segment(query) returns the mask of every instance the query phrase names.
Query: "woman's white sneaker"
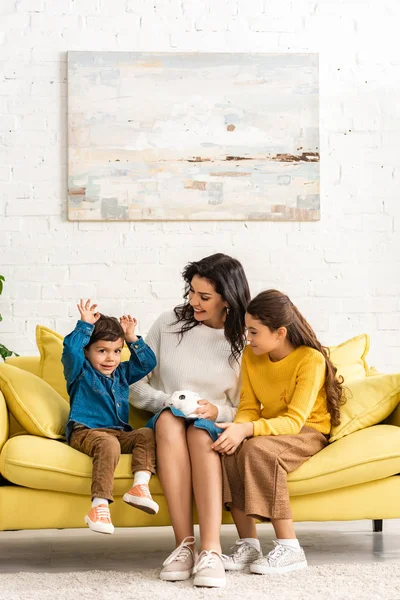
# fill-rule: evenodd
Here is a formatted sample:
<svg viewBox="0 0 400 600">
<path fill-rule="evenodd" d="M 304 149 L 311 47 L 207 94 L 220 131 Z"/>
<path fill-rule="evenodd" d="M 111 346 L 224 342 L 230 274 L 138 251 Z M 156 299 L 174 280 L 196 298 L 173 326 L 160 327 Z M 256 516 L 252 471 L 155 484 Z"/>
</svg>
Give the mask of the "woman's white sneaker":
<svg viewBox="0 0 400 600">
<path fill-rule="evenodd" d="M 304 551 L 301 547 L 297 548 L 277 543 L 279 542 L 274 541 L 275 548 L 266 556 L 257 560 L 250 565 L 250 572 L 258 574 L 265 574 L 284 573 L 302 569 L 307 567 L 307 562 Z"/>
<path fill-rule="evenodd" d="M 183 581 L 190 578 L 194 567 L 196 555 L 195 542 L 195 538 L 191 536 L 185 538 L 182 542 L 167 558 L 164 562 L 159 576 L 161 580 L 168 581 Z"/>
<path fill-rule="evenodd" d="M 226 586 L 226 578 L 224 566 L 222 560 L 221 554 L 213 550 L 205 550 L 200 553 L 193 571 L 195 575 L 193 583 L 194 586 L 205 587 L 211 587 L 222 588 Z"/>
<path fill-rule="evenodd" d="M 239 539 L 231 549 L 235 549 L 233 553 L 229 555 L 222 555 L 222 560 L 226 571 L 244 570 L 247 566 L 263 556 L 261 551 L 256 550 L 251 544 L 243 540 Z"/>
</svg>

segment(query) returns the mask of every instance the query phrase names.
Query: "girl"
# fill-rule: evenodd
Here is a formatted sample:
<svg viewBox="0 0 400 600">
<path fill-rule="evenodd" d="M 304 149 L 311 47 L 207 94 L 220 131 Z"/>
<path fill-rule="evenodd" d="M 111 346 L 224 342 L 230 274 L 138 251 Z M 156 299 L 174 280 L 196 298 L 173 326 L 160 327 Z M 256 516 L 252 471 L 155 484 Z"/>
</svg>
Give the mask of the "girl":
<svg viewBox="0 0 400 600">
<path fill-rule="evenodd" d="M 249 344 L 243 354 L 241 400 L 234 423 L 219 424 L 225 430 L 212 447 L 223 455 L 223 498 L 225 506 L 231 510 L 240 538 L 232 555 L 224 557 L 225 570 L 239 570 L 250 564 L 250 572 L 264 574 L 297 570 L 307 566 L 305 555 L 295 535 L 287 485 L 287 475 L 327 445 L 330 427 L 339 423 L 339 409 L 343 398 L 342 381 L 336 379 L 336 370 L 312 329 L 287 296 L 276 290 L 269 290 L 261 293 L 249 303 L 245 317 Z M 255 518 L 262 521 L 271 520 L 277 539 L 271 552 L 263 558 L 256 533 Z"/>
<path fill-rule="evenodd" d="M 198 513 L 202 552 L 196 565 L 195 585 L 213 587 L 225 587 L 226 579 L 221 553 L 219 536 L 222 513 L 222 473 L 220 456 L 210 448 L 222 430 L 217 426 L 221 422 L 231 422 L 235 416 L 239 400 L 240 359 L 245 343 L 244 314 L 250 298 L 248 284 L 242 265 L 235 258 L 219 253 L 188 264 L 183 271 L 185 286 L 184 303 L 173 310 L 161 315 L 151 328 L 146 341 L 156 354 L 157 366 L 149 378 L 132 385 L 130 402 L 135 406 L 158 414 L 147 424 L 155 428 L 157 448 L 157 470 L 167 501 L 177 547 L 164 562 L 160 575 L 161 580 L 177 581 L 189 579 L 194 569 L 196 553 L 193 531 L 193 489 Z M 197 411 L 200 418 L 195 422 L 187 420 L 175 410 L 163 409 L 174 392 L 180 390 L 189 390 L 201 394 Z"/>
</svg>

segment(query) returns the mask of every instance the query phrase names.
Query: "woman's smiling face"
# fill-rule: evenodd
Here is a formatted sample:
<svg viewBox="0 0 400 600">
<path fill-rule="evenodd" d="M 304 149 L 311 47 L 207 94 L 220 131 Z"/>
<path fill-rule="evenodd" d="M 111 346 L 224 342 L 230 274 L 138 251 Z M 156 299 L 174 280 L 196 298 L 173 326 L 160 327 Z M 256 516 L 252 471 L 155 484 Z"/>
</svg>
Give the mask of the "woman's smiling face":
<svg viewBox="0 0 400 600">
<path fill-rule="evenodd" d="M 214 284 L 208 279 L 195 275 L 192 279 L 190 285 L 189 298 L 189 302 L 193 309 L 196 321 L 201 322 L 210 327 L 217 328 L 223 328 L 226 315 L 227 302 L 223 300 L 222 296 L 216 292 Z"/>
</svg>

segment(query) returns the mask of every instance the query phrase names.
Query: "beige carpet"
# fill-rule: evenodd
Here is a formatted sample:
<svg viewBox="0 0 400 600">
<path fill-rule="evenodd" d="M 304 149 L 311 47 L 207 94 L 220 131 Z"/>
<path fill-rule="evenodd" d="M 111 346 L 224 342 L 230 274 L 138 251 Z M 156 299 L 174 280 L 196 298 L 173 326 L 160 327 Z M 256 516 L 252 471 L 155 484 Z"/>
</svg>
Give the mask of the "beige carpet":
<svg viewBox="0 0 400 600">
<path fill-rule="evenodd" d="M 193 588 L 191 581 L 176 583 L 161 582 L 158 578 L 158 570 L 150 570 L 140 573 L 135 572 L 97 571 L 65 573 L 16 573 L 0 575 L 0 600 L 150 600 L 154 599 L 179 600 L 202 599 L 206 598 L 230 600 L 253 600 L 257 599 L 292 600 L 400 600 L 400 563 L 387 563 L 339 564 L 309 567 L 305 570 L 285 575 L 265 576 L 252 575 L 246 572 L 228 574 L 227 586 L 224 590 Z"/>
</svg>

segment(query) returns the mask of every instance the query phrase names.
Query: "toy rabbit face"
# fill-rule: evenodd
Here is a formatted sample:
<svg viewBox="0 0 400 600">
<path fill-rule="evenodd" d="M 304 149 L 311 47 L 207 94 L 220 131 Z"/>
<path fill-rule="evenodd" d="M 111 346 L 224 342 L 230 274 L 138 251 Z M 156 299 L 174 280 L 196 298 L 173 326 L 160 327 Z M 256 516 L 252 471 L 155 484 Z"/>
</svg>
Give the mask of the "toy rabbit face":
<svg viewBox="0 0 400 600">
<path fill-rule="evenodd" d="M 200 399 L 200 395 L 198 393 L 187 390 L 180 390 L 173 393 L 170 399 L 165 403 L 167 407 L 168 406 L 174 407 L 184 413 L 187 418 L 199 418 L 197 414 L 194 414 L 194 412 L 198 407 L 198 400 Z"/>
</svg>

